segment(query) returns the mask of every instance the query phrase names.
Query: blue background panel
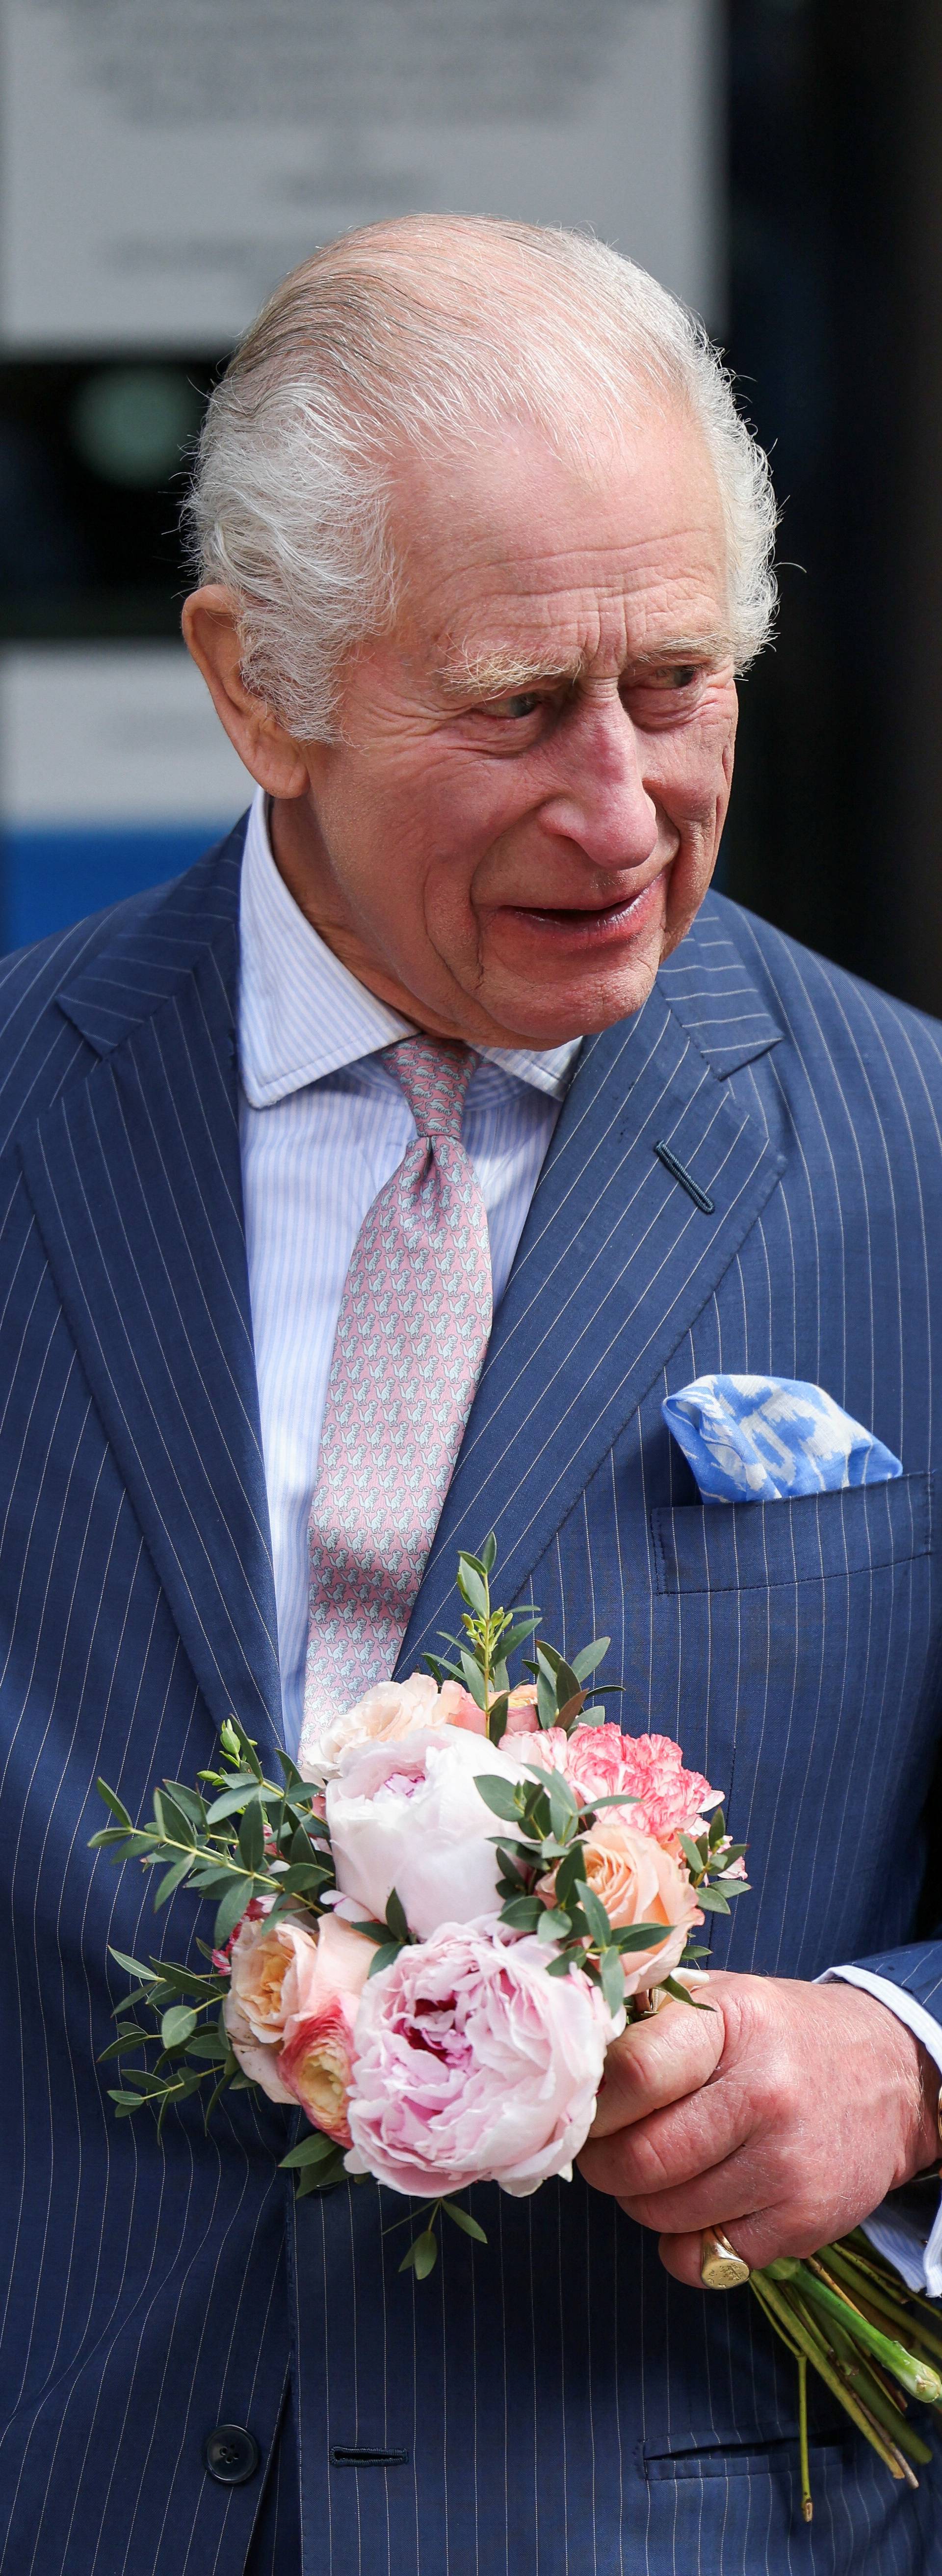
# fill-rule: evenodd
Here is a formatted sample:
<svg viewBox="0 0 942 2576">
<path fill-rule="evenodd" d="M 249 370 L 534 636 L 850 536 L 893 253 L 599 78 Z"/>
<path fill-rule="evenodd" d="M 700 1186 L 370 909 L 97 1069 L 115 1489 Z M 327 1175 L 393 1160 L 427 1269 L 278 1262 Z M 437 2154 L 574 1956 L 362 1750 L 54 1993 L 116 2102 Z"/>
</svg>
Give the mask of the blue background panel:
<svg viewBox="0 0 942 2576">
<path fill-rule="evenodd" d="M 105 906 L 182 873 L 231 826 L 232 816 L 213 822 L 135 826 L 69 828 L 7 827 L 0 836 L 0 948 L 4 953 L 47 937 Z"/>
</svg>

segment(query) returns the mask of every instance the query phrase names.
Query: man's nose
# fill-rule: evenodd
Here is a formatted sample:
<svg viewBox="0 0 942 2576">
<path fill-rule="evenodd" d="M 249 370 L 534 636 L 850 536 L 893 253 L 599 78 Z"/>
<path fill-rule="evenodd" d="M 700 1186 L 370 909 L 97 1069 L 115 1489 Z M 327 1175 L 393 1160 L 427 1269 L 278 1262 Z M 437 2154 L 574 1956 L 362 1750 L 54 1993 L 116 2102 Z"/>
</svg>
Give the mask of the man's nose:
<svg viewBox="0 0 942 2576">
<path fill-rule="evenodd" d="M 616 694 L 602 699 L 582 703 L 556 738 L 557 783 L 543 803 L 541 819 L 552 834 L 575 844 L 597 866 L 612 869 L 644 865 L 654 852 L 658 836 L 657 807 L 643 780 L 638 738 L 632 719 Z"/>
</svg>

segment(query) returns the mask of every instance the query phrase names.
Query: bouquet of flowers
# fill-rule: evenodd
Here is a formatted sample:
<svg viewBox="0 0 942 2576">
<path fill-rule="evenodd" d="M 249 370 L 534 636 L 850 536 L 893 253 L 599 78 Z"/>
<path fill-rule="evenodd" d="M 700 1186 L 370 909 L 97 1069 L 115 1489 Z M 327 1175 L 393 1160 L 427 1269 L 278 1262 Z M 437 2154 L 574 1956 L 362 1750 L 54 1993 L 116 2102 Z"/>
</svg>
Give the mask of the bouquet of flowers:
<svg viewBox="0 0 942 2576">
<path fill-rule="evenodd" d="M 401 2266 L 423 2280 L 435 2266 L 442 2217 L 484 2243 L 484 2231 L 458 2195 L 483 2180 L 519 2197 L 570 2171 L 592 2124 L 607 2049 L 632 2021 L 673 2001 L 709 2010 L 696 1930 L 746 1888 L 743 1849 L 729 1839 L 719 1796 L 668 1737 L 625 1735 L 590 1691 L 610 1640 L 595 1639 L 569 1661 L 536 1634 L 541 1614 L 492 1606 L 495 1538 L 458 1557 L 463 1632 L 425 1674 L 378 1685 L 324 1729 L 305 1777 L 282 1750 L 279 1780 L 266 1778 L 254 1743 L 233 1716 L 221 1730 L 219 1767 L 154 1791 L 151 1821 L 136 1827 L 112 1788 L 98 1783 L 111 1820 L 93 1842 L 158 1872 L 156 1908 L 183 1885 L 216 1907 L 212 1941 L 198 1943 L 204 1966 L 111 1954 L 134 1981 L 109 2050 L 121 2077 L 111 2096 L 120 2118 L 201 2097 L 207 2122 L 224 2089 L 254 2086 L 304 2119 L 283 2160 L 301 2194 L 368 2177 L 422 2205 Z M 897 2477 L 931 2454 L 903 2415 L 899 2391 L 942 2402 L 942 2335 L 934 2316 L 856 2236 L 807 2263 L 786 2259 L 750 2276 L 753 2290 L 798 2361 L 805 2512 L 808 2496 L 805 2379 L 810 2359 Z M 511 1687 L 508 1658 L 527 1645 L 526 1681 Z"/>
</svg>

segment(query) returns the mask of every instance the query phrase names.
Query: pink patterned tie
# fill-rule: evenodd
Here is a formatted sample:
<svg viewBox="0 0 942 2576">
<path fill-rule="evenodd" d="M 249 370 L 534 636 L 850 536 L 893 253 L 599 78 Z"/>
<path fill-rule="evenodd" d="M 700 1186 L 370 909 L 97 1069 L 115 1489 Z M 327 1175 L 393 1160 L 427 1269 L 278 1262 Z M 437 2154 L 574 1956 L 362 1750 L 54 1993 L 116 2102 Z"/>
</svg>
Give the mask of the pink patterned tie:
<svg viewBox="0 0 942 2576">
<path fill-rule="evenodd" d="M 483 1364 L 492 1322 L 492 1284 L 486 1209 L 474 1168 L 461 1140 L 462 1106 L 474 1060 L 467 1047 L 419 1036 L 397 1044 L 390 1057 L 416 1121 L 418 1136 L 368 1210 L 353 1251 L 337 1325 L 309 1529 L 310 1587 L 304 1722 L 299 1760 L 331 1717 L 351 1706 L 371 1684 L 390 1675 L 412 1610 Z"/>
</svg>

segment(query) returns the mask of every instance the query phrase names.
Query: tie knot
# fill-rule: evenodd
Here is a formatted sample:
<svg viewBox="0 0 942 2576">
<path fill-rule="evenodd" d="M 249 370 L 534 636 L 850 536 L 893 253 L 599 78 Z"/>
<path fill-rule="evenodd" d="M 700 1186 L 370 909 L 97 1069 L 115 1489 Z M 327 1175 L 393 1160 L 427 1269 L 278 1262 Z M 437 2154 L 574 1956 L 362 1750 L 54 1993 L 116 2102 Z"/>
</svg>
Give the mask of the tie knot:
<svg viewBox="0 0 942 2576">
<path fill-rule="evenodd" d="M 420 1136 L 433 1137 L 441 1135 L 460 1141 L 463 1104 L 474 1061 L 473 1051 L 464 1045 L 420 1035 L 395 1045 L 390 1058 L 411 1110 Z"/>
</svg>

